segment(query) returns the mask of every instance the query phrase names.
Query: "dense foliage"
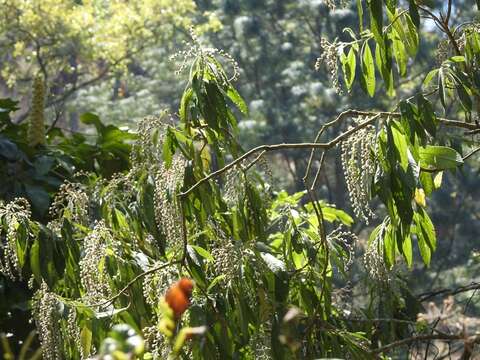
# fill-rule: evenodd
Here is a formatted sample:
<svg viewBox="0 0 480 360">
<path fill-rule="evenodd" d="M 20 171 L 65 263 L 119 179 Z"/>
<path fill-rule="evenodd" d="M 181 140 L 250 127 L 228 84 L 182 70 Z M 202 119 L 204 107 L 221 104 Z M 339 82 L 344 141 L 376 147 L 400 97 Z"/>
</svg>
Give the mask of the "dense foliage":
<svg viewBox="0 0 480 360">
<path fill-rule="evenodd" d="M 249 115 L 249 108 L 234 85 L 240 73 L 238 63 L 223 50 L 205 46 L 195 32 L 190 32 L 191 42 L 175 57 L 181 65 L 177 73 L 188 78 L 175 115 L 167 111 L 142 119 L 135 134 L 102 123 L 96 114 L 86 113 L 79 118 L 97 130 L 92 139 L 77 133 L 68 137 L 54 125 L 45 126 L 43 80 L 49 76 L 43 68 L 33 83 L 33 98 L 27 124 L 16 124 L 10 119 L 18 104 L 8 98 L 0 101 L 2 174 L 8 174 L 0 205 L 1 247 L 0 271 L 10 281 L 27 281 L 32 296 L 29 305 L 35 322 L 43 358 L 154 359 L 179 358 L 212 359 L 306 359 L 340 357 L 357 359 L 429 356 L 432 341 L 452 343 L 465 360 L 472 357 L 480 337 L 473 326 L 463 321 L 449 322 L 458 312 L 449 298 L 440 313 L 432 304 L 427 312 L 420 305 L 429 295 L 419 298 L 412 295 L 401 267 L 412 268 L 416 260 L 428 266 L 439 243 L 429 208 L 434 191 L 445 185 L 447 174 L 458 172 L 477 152 L 474 137 L 480 130 L 478 123 L 480 36 L 478 24 L 472 21 L 457 23 L 452 17 L 453 1 L 437 6 L 418 1 L 394 1 L 368 0 L 355 2 L 358 24 L 349 24 L 342 39 L 317 39 L 322 52 L 315 67 L 327 67 L 337 91 L 356 92 L 361 88 L 366 96 L 376 98 L 381 90 L 394 99 L 400 78 L 407 76 L 425 37 L 421 26 L 436 26 L 445 40 L 437 67 L 425 70 L 422 89 L 404 98 L 395 98 L 393 110 L 345 110 L 321 126 L 308 142 L 297 142 L 281 136 L 279 143 L 260 145 L 245 151 L 239 140 L 240 117 Z M 327 157 L 334 155 L 341 166 L 353 215 L 320 198 L 326 193 L 320 187 Z M 295 178 L 303 190 L 292 194 L 275 186 L 268 154 L 291 151 L 304 155 Z M 352 267 L 365 275 L 363 301 L 353 301 L 349 284 Z M 244 8 L 231 1 L 224 1 L 225 17 L 247 11 L 259 11 L 265 3 L 248 1 Z M 360 241 L 353 230 L 372 223 L 361 264 L 355 260 Z M 245 17 L 233 23 L 248 44 L 249 31 L 256 31 L 255 21 Z M 70 7 L 66 12 L 85 20 L 95 2 Z M 99 35 L 115 39 L 115 17 L 105 17 L 105 31 Z M 132 11 L 149 12 L 141 6 L 175 6 L 153 2 L 132 2 Z M 283 83 L 278 89 L 261 89 L 263 97 L 275 97 L 289 86 Z M 15 4 L 25 22 L 30 10 Z M 89 35 L 80 43 L 97 49 Z M 113 65 L 116 61 L 98 50 L 102 59 Z M 282 114 L 280 103 L 269 115 Z M 315 111 L 315 100 L 309 99 L 309 111 Z M 51 51 L 66 44 L 60 38 Z M 437 351 L 443 356 L 451 351 L 446 347 Z M 129 49 L 120 43 L 114 51 Z M 35 350 L 22 348 L 22 356 Z M 334 9 L 334 0 L 325 3 Z"/>
</svg>

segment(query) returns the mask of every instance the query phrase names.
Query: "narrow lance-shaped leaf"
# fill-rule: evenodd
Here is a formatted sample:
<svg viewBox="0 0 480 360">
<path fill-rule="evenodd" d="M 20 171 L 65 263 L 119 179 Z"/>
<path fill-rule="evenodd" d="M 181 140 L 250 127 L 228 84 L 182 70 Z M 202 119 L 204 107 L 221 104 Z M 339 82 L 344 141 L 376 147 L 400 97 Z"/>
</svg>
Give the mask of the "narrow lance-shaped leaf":
<svg viewBox="0 0 480 360">
<path fill-rule="evenodd" d="M 362 48 L 362 61 L 361 63 L 363 83 L 366 90 L 370 97 L 373 97 L 375 93 L 375 71 L 374 62 L 371 50 L 367 41 Z"/>
</svg>

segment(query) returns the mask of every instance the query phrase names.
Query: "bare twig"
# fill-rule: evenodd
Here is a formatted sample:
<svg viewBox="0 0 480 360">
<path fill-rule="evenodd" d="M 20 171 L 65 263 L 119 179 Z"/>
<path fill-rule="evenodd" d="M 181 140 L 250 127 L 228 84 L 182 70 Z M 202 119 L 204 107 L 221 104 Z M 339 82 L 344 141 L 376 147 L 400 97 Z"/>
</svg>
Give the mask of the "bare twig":
<svg viewBox="0 0 480 360">
<path fill-rule="evenodd" d="M 448 341 L 464 341 L 465 345 L 478 343 L 480 340 L 480 335 L 475 335 L 468 337 L 462 334 L 445 334 L 432 334 L 418 335 L 410 337 L 393 342 L 389 344 L 376 349 L 371 350 L 371 353 L 375 354 L 379 354 L 387 352 L 397 347 L 403 346 L 408 344 L 412 342 L 421 341 L 441 340 Z"/>
<path fill-rule="evenodd" d="M 185 191 L 179 194 L 180 197 L 186 197 L 201 185 L 213 178 L 217 177 L 243 161 L 252 155 L 258 152 L 264 152 L 291 149 L 320 149 L 327 150 L 332 148 L 348 137 L 367 126 L 374 123 L 380 118 L 386 118 L 390 117 L 395 118 L 401 117 L 401 113 L 397 112 L 379 112 L 369 111 L 347 110 L 339 115 L 335 120 L 326 124 L 322 127 L 317 135 L 316 140 L 318 140 L 327 127 L 349 116 L 365 116 L 369 118 L 358 125 L 342 133 L 328 142 L 322 143 L 312 142 L 314 143 L 286 143 L 266 145 L 266 144 L 258 146 L 248 151 L 239 157 L 223 167 L 211 173 L 200 180 Z M 439 122 L 445 126 L 452 127 L 457 127 L 472 130 L 479 129 L 478 125 L 467 123 L 461 121 L 442 118 L 437 118 Z M 309 160 L 310 167 L 307 166 L 307 172 L 304 179 L 307 180 L 311 166 L 311 161 Z M 313 159 L 312 153 L 309 159 Z"/>
<path fill-rule="evenodd" d="M 87 307 L 101 307 L 106 306 L 112 303 L 123 294 L 135 283 L 139 280 L 147 275 L 158 271 L 164 268 L 181 263 L 177 260 L 159 265 L 152 268 L 139 274 L 124 286 L 119 292 L 108 299 L 100 303 L 84 305 Z"/>
<path fill-rule="evenodd" d="M 452 289 L 440 289 L 418 295 L 417 298 L 421 301 L 426 301 L 437 296 L 443 296 L 454 295 L 465 292 L 480 289 L 480 283 L 476 282 L 472 282 L 472 283 L 468 285 L 462 286 Z"/>
</svg>

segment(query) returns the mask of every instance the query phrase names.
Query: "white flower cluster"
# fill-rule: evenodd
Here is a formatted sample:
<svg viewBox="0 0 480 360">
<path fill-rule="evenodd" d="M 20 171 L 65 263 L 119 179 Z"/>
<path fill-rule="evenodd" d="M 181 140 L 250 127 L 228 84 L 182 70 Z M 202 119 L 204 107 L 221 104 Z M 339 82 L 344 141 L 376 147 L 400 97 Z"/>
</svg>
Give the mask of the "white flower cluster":
<svg viewBox="0 0 480 360">
<path fill-rule="evenodd" d="M 344 140 L 341 145 L 341 158 L 348 192 L 353 209 L 356 216 L 362 219 L 368 224 L 369 220 L 375 216 L 369 206 L 369 195 L 370 183 L 374 176 L 375 172 L 375 160 L 371 153 L 375 143 L 375 128 L 370 125 L 359 130 L 353 135 Z"/>
<path fill-rule="evenodd" d="M 351 232 L 344 229 L 342 224 L 335 229 L 327 235 L 327 241 L 332 244 L 336 243 L 346 250 L 348 254 L 348 258 L 344 265 L 345 270 L 347 271 L 353 263 L 354 257 L 354 245 L 358 240 L 357 235 Z"/>
<path fill-rule="evenodd" d="M 212 223 L 216 239 L 215 246 L 211 252 L 211 254 L 214 259 L 214 276 L 226 275 L 222 281 L 229 283 L 239 277 L 243 260 L 243 253 L 241 245 L 230 238 L 226 236 L 225 232 L 218 226 L 216 224 Z"/>
<path fill-rule="evenodd" d="M 238 79 L 239 73 L 239 66 L 238 64 L 231 55 L 220 49 L 216 48 L 204 48 L 200 43 L 198 36 L 192 28 L 190 30 L 190 35 L 192 39 L 192 42 L 186 42 L 184 43 L 187 50 L 180 51 L 171 56 L 169 59 L 173 61 L 177 59 L 181 59 L 181 63 L 179 67 L 176 71 L 176 74 L 179 74 L 185 70 L 190 60 L 199 57 L 207 57 L 205 56 L 214 57 L 219 56 L 223 58 L 231 65 L 233 72 L 232 76 L 228 79 L 224 79 L 224 85 L 226 85 L 227 81 L 234 81 Z"/>
<path fill-rule="evenodd" d="M 53 219 L 48 225 L 51 230 L 59 234 L 62 223 L 64 217 L 76 223 L 84 225 L 88 224 L 89 202 L 89 198 L 83 185 L 79 183 L 64 182 L 60 187 L 50 207 L 49 212 L 50 217 Z"/>
<path fill-rule="evenodd" d="M 75 308 L 70 308 L 68 314 L 66 330 L 69 340 L 73 341 L 74 345 L 80 353 L 80 357 L 82 360 L 87 358 L 91 353 L 85 353 L 84 348 L 81 342 L 81 335 L 80 328 L 77 323 L 77 313 Z"/>
<path fill-rule="evenodd" d="M 338 78 L 338 61 L 339 45 L 336 40 L 332 44 L 325 38 L 321 38 L 320 47 L 322 49 L 322 53 L 320 57 L 316 59 L 315 68 L 318 72 L 322 64 L 325 64 L 329 72 L 330 77 L 333 86 L 338 94 L 342 93 Z"/>
<path fill-rule="evenodd" d="M 134 182 L 132 171 L 125 174 L 121 173 L 117 173 L 113 175 L 111 179 L 106 183 L 102 190 L 102 195 L 97 198 L 103 198 L 102 200 L 107 204 L 109 204 L 113 206 L 116 200 L 124 200 L 128 199 L 135 194 Z"/>
<path fill-rule="evenodd" d="M 0 237 L 0 272 L 12 280 L 16 280 L 17 278 L 21 278 L 21 271 L 16 249 L 17 249 L 17 238 L 19 229 L 28 223 L 31 215 L 30 206 L 26 199 L 22 198 L 18 198 L 7 204 L 0 203 L 0 225 L 4 224 L 6 227 L 6 233 L 4 238 L 5 242 L 1 241 L 3 237 L 0 230 L 1 239 Z"/>
<path fill-rule="evenodd" d="M 42 358 L 46 360 L 56 360 L 64 358 L 62 348 L 62 340 L 60 328 L 60 317 L 57 308 L 59 304 L 58 300 L 53 293 L 49 291 L 47 284 L 43 282 L 40 288 L 35 294 L 32 304 L 32 314 L 38 331 L 42 352 Z"/>
<path fill-rule="evenodd" d="M 238 166 L 234 166 L 233 168 L 229 169 L 226 173 L 226 180 L 224 186 L 224 200 L 228 203 L 226 204 L 232 205 L 240 201 L 244 198 L 245 194 L 245 189 L 243 185 L 243 176 Z"/>
<path fill-rule="evenodd" d="M 364 265 L 370 277 L 378 281 L 386 282 L 390 279 L 389 272 L 385 263 L 383 255 L 383 241 L 386 231 L 390 224 L 390 217 L 387 216 L 383 221 L 378 232 L 375 237 L 372 241 L 368 246 L 364 255 Z"/>
<path fill-rule="evenodd" d="M 108 229 L 103 221 L 100 221 L 95 224 L 93 229 L 84 239 L 83 256 L 79 263 L 80 269 L 81 281 L 82 285 L 85 290 L 85 301 L 88 303 L 98 303 L 111 295 L 111 291 L 109 282 L 110 278 L 107 271 L 106 267 L 107 247 L 114 245 L 114 240 L 110 230 Z"/>
<path fill-rule="evenodd" d="M 167 128 L 167 124 L 165 120 L 166 114 L 161 115 L 163 116 L 148 116 L 142 119 L 139 123 L 137 133 L 137 139 L 132 148 L 131 155 L 132 171 L 135 171 L 138 167 L 142 168 L 150 165 L 155 166 L 162 162 L 162 153 L 163 141 Z"/>
<path fill-rule="evenodd" d="M 323 2 L 331 9 L 329 10 L 335 11 L 337 7 L 337 5 L 340 5 L 341 8 L 345 7 L 349 4 L 349 0 L 339 0 L 341 1 L 333 0 L 323 0 Z"/>
<path fill-rule="evenodd" d="M 157 224 L 161 229 L 166 239 L 166 243 L 170 246 L 179 244 L 182 237 L 182 221 L 178 202 L 176 197 L 178 188 L 180 188 L 183 182 L 186 162 L 184 158 L 179 156 L 175 156 L 169 169 L 167 169 L 162 163 L 155 177 L 155 189 L 154 193 L 155 209 L 155 215 Z"/>
<path fill-rule="evenodd" d="M 142 331 L 146 346 L 147 351 L 151 353 L 153 359 L 170 359 L 170 355 L 172 350 L 169 343 L 163 334 L 159 331 L 158 326 L 152 326 L 148 327 L 144 327 Z"/>
<path fill-rule="evenodd" d="M 269 322 L 261 325 L 257 332 L 254 334 L 250 340 L 250 346 L 253 351 L 254 359 L 259 360 L 268 360 L 272 359 L 271 342 L 271 326 Z"/>
<path fill-rule="evenodd" d="M 239 246 L 227 238 L 223 243 L 211 251 L 212 256 L 215 260 L 214 264 L 214 268 L 217 275 L 225 275 L 224 280 L 228 282 L 232 281 L 237 278 L 238 278 L 242 262 L 242 252 Z"/>
</svg>

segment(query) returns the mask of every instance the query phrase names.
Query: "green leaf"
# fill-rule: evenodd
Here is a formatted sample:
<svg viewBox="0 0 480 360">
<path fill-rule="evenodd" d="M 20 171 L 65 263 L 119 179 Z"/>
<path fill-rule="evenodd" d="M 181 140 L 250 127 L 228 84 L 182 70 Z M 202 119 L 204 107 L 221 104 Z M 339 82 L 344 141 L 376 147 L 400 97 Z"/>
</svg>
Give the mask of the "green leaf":
<svg viewBox="0 0 480 360">
<path fill-rule="evenodd" d="M 443 146 L 430 146 L 420 148 L 420 165 L 422 169 L 433 170 L 442 170 L 453 169 L 463 164 L 463 160 L 461 156 L 458 152 L 451 148 Z"/>
<path fill-rule="evenodd" d="M 402 246 L 403 255 L 409 268 L 411 268 L 413 263 L 413 258 L 412 243 L 410 235 L 408 235 L 403 239 Z"/>
<path fill-rule="evenodd" d="M 349 90 L 351 90 L 355 78 L 356 68 L 356 56 L 353 47 L 351 47 L 346 58 L 345 64 L 341 64 L 343 65 L 343 70 L 348 91 Z"/>
<path fill-rule="evenodd" d="M 439 70 L 438 83 L 438 88 L 440 100 L 442 105 L 445 110 L 446 108 L 446 106 L 447 88 L 445 84 L 445 79 L 444 75 L 443 68 Z"/>
<path fill-rule="evenodd" d="M 88 125 L 94 125 L 96 129 L 99 134 L 102 134 L 105 127 L 101 122 L 99 117 L 95 114 L 90 112 L 89 112 L 82 114 L 80 117 L 80 121 Z"/>
<path fill-rule="evenodd" d="M 435 189 L 439 189 L 441 187 L 443 175 L 443 171 L 439 171 L 435 176 L 433 181 L 434 187 Z"/>
<path fill-rule="evenodd" d="M 421 183 L 426 195 L 428 196 L 429 195 L 433 192 L 434 188 L 434 183 L 432 179 L 432 175 L 429 173 L 421 171 L 420 175 L 420 179 Z"/>
<path fill-rule="evenodd" d="M 338 221 L 339 221 L 348 226 L 351 226 L 353 223 L 353 218 L 348 214 L 342 210 L 336 208 L 332 206 L 326 206 L 323 204 L 321 204 L 321 207 L 324 219 L 329 222 Z M 316 216 L 312 217 L 316 220 Z"/>
<path fill-rule="evenodd" d="M 162 153 L 163 159 L 165 163 L 166 168 L 170 167 L 172 163 L 174 152 L 175 154 L 174 145 L 172 139 L 175 135 L 170 132 L 172 131 L 167 131 L 166 135 L 164 139 Z"/>
<path fill-rule="evenodd" d="M 30 253 L 30 267 L 33 274 L 38 284 L 41 284 L 42 280 L 41 272 L 40 255 L 40 247 L 38 237 L 34 242 L 31 248 Z"/>
<path fill-rule="evenodd" d="M 189 247 L 193 248 L 198 254 L 209 261 L 213 262 L 215 260 L 211 254 L 205 249 L 199 246 L 195 245 L 189 245 Z"/>
<path fill-rule="evenodd" d="M 373 97 L 375 93 L 375 71 L 374 62 L 371 50 L 367 42 L 365 42 L 362 50 L 362 60 L 361 64 L 363 81 L 365 86 L 366 90 L 370 97 Z"/>
<path fill-rule="evenodd" d="M 404 171 L 408 171 L 407 170 L 409 164 L 408 153 L 408 146 L 407 141 L 404 134 L 400 131 L 399 127 L 400 125 L 396 122 L 394 122 L 391 127 L 395 148 L 399 158 L 401 166 Z"/>
<path fill-rule="evenodd" d="M 362 0 L 358 0 L 356 1 L 357 5 L 357 10 L 359 21 L 359 26 L 360 32 L 363 32 L 363 11 Z"/>
<path fill-rule="evenodd" d="M 433 79 L 439 72 L 439 69 L 434 69 L 430 71 L 425 78 L 424 82 L 423 83 L 424 86 L 427 87 Z"/>
<path fill-rule="evenodd" d="M 374 35 L 376 41 L 381 47 L 385 47 L 383 35 L 383 11 L 382 0 L 367 0 L 368 5 L 370 13 L 370 18 L 371 30 Z"/>
<path fill-rule="evenodd" d="M 417 28 L 419 28 L 420 22 L 420 17 L 417 6 L 415 0 L 409 0 L 409 14 L 412 21 Z"/>
<path fill-rule="evenodd" d="M 243 99 L 234 87 L 230 85 L 227 90 L 227 95 L 229 98 L 237 107 L 243 114 L 247 115 L 248 113 L 248 108 L 244 100 Z"/>
<path fill-rule="evenodd" d="M 383 241 L 384 245 L 384 249 L 385 259 L 387 264 L 389 268 L 394 265 L 395 261 L 396 238 L 396 234 L 391 224 L 390 224 L 385 232 Z"/>
<path fill-rule="evenodd" d="M 398 39 L 394 38 L 393 41 L 393 53 L 395 57 L 397 63 L 398 69 L 400 76 L 405 76 L 407 72 L 407 63 L 406 50 L 404 44 Z"/>
<path fill-rule="evenodd" d="M 181 99 L 179 113 L 180 118 L 183 123 L 187 123 L 188 122 L 187 113 L 188 107 L 193 94 L 193 88 L 189 88 L 184 91 L 184 92 Z"/>
<path fill-rule="evenodd" d="M 209 285 L 206 291 L 207 293 L 211 292 L 209 291 L 222 280 L 226 277 L 225 273 L 214 278 L 210 284 Z"/>
<path fill-rule="evenodd" d="M 418 233 L 417 235 L 418 243 L 418 247 L 423 260 L 426 265 L 428 266 L 430 265 L 431 255 L 431 251 L 424 239 L 423 236 L 418 236 Z"/>
<path fill-rule="evenodd" d="M 92 343 L 92 333 L 91 329 L 87 326 L 84 326 L 81 331 L 80 334 L 80 341 L 82 348 L 84 354 L 90 354 L 91 347 Z"/>
<path fill-rule="evenodd" d="M 454 56 L 448 59 L 449 60 L 453 62 L 459 63 L 460 62 L 465 62 L 465 57 L 463 56 Z"/>
<path fill-rule="evenodd" d="M 434 226 L 427 212 L 424 209 L 420 208 L 418 210 L 418 218 L 422 234 L 428 245 L 432 251 L 436 249 L 437 240 Z"/>
</svg>

